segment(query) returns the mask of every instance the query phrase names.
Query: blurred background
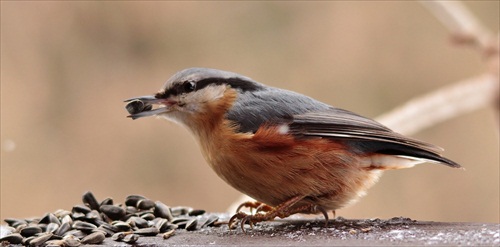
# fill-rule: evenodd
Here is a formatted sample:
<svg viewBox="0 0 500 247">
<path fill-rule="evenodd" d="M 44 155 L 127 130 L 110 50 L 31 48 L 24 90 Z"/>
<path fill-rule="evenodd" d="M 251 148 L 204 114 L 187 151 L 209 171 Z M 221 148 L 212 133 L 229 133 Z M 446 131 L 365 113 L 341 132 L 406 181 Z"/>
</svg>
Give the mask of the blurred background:
<svg viewBox="0 0 500 247">
<path fill-rule="evenodd" d="M 270 85 L 300 92 L 330 104 L 373 118 L 417 96 L 481 72 L 485 66 L 481 56 L 472 49 L 451 45 L 447 30 L 421 5 L 413 1 L 365 2 L 114 2 L 56 2 L 1 1 L 1 218 L 38 216 L 81 203 L 81 195 L 90 189 L 100 200 L 109 196 L 122 203 L 128 194 L 141 194 L 172 206 L 182 205 L 222 212 L 241 195 L 218 178 L 205 162 L 193 137 L 182 127 L 163 120 L 150 118 L 133 121 L 126 118 L 123 99 L 155 93 L 172 74 L 187 67 L 207 67 L 233 71 Z M 463 164 L 465 171 L 432 164 L 423 164 L 411 169 L 387 172 L 362 200 L 349 208 L 338 210 L 336 215 L 348 218 L 386 218 L 402 216 L 420 220 L 447 221 L 499 222 L 499 150 L 498 117 L 493 109 L 483 109 L 451 120 L 418 133 L 414 137 L 445 147 L 445 156 Z M 499 28 L 499 1 L 473 1 L 464 3 L 495 34 Z"/>
</svg>

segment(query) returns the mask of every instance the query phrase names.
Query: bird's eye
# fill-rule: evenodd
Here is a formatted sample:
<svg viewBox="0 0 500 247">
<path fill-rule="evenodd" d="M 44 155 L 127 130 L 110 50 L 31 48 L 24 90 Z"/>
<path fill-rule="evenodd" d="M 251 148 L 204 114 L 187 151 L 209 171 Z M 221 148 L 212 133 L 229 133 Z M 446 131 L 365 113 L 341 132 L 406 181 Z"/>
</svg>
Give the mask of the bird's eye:
<svg viewBox="0 0 500 247">
<path fill-rule="evenodd" d="M 188 93 L 194 91 L 196 87 L 196 84 L 192 81 L 186 81 L 183 86 L 183 91 L 184 93 Z"/>
</svg>

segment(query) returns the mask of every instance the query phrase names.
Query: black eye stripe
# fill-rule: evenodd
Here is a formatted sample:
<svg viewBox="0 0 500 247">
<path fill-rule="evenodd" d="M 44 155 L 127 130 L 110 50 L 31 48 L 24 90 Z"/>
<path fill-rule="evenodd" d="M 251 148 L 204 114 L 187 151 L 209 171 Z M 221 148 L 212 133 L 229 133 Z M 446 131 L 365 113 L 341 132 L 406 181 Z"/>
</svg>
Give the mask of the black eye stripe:
<svg viewBox="0 0 500 247">
<path fill-rule="evenodd" d="M 197 90 L 201 89 L 210 85 L 219 85 L 226 84 L 232 87 L 232 88 L 239 89 L 244 92 L 249 91 L 255 91 L 263 88 L 262 86 L 251 81 L 244 80 L 240 78 L 234 77 L 236 78 L 211 78 L 203 79 L 197 82 L 196 90 L 197 88 Z"/>
<path fill-rule="evenodd" d="M 189 81 L 175 82 L 168 90 L 162 93 L 159 93 L 154 97 L 159 98 L 168 98 L 168 97 L 199 90 L 211 85 L 220 85 L 224 84 L 228 85 L 233 88 L 238 89 L 244 92 L 249 91 L 256 91 L 264 88 L 263 86 L 251 81 L 246 80 L 239 78 L 208 78 L 200 80 L 199 82 Z"/>
</svg>

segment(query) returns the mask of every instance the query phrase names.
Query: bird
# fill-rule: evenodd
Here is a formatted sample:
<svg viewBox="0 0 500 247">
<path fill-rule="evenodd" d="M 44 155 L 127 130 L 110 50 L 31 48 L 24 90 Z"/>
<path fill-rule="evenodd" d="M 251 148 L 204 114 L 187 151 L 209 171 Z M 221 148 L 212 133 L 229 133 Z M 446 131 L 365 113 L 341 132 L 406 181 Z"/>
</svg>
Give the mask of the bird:
<svg viewBox="0 0 500 247">
<path fill-rule="evenodd" d="M 402 135 L 375 121 L 347 110 L 334 107 L 299 93 L 265 85 L 241 74 L 210 68 L 188 68 L 175 73 L 156 94 L 125 99 L 128 117 L 135 119 L 152 116 L 163 118 L 185 126 L 195 137 L 208 164 L 218 176 L 232 187 L 257 201 L 242 203 L 228 222 L 230 230 L 239 224 L 244 232 L 244 226 L 286 217 L 296 214 L 323 214 L 328 224 L 328 213 L 355 203 L 377 182 L 383 171 L 413 167 L 418 164 L 427 162 L 440 164 L 455 168 L 462 168 L 459 164 L 441 155 L 443 148 Z M 255 213 L 248 214 L 240 210 L 244 207 L 255 209 Z"/>
</svg>

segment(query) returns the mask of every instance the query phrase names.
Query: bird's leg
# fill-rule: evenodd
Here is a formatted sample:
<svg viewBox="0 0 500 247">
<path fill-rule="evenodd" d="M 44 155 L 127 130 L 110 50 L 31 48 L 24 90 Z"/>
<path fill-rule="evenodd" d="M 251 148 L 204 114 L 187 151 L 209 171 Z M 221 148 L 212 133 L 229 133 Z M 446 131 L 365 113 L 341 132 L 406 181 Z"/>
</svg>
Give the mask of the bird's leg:
<svg viewBox="0 0 500 247">
<path fill-rule="evenodd" d="M 270 206 L 261 202 L 255 201 L 252 202 L 248 201 L 250 202 L 245 202 L 239 205 L 237 209 L 236 208 L 236 213 L 239 213 L 241 209 L 242 208 L 244 207 L 249 208 L 251 213 L 253 209 L 256 209 L 256 213 L 258 213 L 262 211 L 265 212 L 271 211 L 274 208 Z"/>
<path fill-rule="evenodd" d="M 327 211 L 323 208 L 317 205 L 310 203 L 312 204 L 307 204 L 303 206 L 292 209 L 294 210 L 289 211 L 290 215 L 292 215 L 298 213 L 302 213 L 317 214 L 321 212 L 323 215 L 325 219 L 325 227 L 329 226 L 328 225 L 329 217 Z M 334 213 L 334 217 L 335 215 L 335 211 L 333 211 Z"/>
<path fill-rule="evenodd" d="M 229 228 L 232 228 L 234 221 L 241 220 L 241 227 L 244 232 L 244 224 L 248 222 L 252 228 L 254 223 L 273 220 L 276 217 L 284 218 L 299 212 L 303 212 L 304 208 L 300 207 L 303 211 L 298 211 L 291 207 L 304 198 L 306 196 L 296 196 L 275 207 L 271 207 L 260 202 L 256 208 L 260 211 L 263 211 L 267 213 L 262 214 L 248 215 L 243 212 L 238 212 L 230 218 L 229 223 L 228 221 Z M 259 210 L 259 208 L 262 204 L 265 205 Z M 249 205 L 253 204 L 246 204 Z"/>
</svg>

